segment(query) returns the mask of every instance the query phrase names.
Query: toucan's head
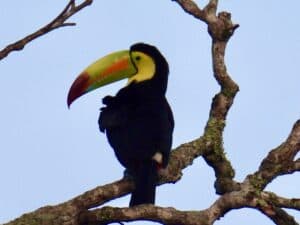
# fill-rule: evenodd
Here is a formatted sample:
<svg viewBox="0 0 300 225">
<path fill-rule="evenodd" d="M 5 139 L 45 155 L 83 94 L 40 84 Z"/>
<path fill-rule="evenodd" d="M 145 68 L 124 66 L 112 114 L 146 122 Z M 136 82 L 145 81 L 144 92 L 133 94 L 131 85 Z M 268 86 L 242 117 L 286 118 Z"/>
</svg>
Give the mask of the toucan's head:
<svg viewBox="0 0 300 225">
<path fill-rule="evenodd" d="M 69 108 L 74 100 L 87 93 L 98 88 L 122 79 L 128 78 L 128 85 L 132 83 L 137 83 L 149 80 L 153 81 L 158 80 L 166 86 L 168 71 L 168 63 L 156 47 L 143 43 L 138 43 L 131 46 L 129 50 L 118 51 L 110 54 L 96 61 L 86 68 L 75 80 L 70 88 L 67 101 L 68 106 Z"/>
</svg>

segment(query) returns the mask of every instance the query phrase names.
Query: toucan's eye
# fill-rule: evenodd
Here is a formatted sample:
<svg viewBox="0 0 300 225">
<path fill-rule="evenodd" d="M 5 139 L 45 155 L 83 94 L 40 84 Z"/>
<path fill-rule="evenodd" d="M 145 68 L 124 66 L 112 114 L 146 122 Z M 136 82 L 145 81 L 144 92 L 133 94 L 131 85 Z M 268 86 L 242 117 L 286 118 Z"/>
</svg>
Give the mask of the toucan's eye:
<svg viewBox="0 0 300 225">
<path fill-rule="evenodd" d="M 134 58 L 138 61 L 142 60 L 141 59 L 141 56 L 137 56 Z"/>
</svg>

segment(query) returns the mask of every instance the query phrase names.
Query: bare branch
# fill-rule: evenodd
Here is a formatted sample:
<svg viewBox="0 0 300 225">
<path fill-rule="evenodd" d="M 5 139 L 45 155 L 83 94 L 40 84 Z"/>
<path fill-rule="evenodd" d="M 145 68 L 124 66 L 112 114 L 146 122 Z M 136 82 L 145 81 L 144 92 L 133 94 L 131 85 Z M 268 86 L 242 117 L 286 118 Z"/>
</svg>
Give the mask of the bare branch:
<svg viewBox="0 0 300 225">
<path fill-rule="evenodd" d="M 221 12 L 217 17 L 216 14 L 218 4 L 218 0 L 210 0 L 203 10 L 197 6 L 195 2 L 191 0 L 176 0 L 177 3 L 188 13 L 204 22 L 208 25 L 208 29 L 213 41 L 212 44 L 212 55 L 214 76 L 221 87 L 221 91 L 215 95 L 211 106 L 209 119 L 207 123 L 203 137 L 206 143 L 207 148 L 203 155 L 206 162 L 214 169 L 216 178 L 217 178 L 215 184 L 216 192 L 220 194 L 239 189 L 239 184 L 233 181 L 234 175 L 234 170 L 231 164 L 225 155 L 225 151 L 223 145 L 223 133 L 225 126 L 225 121 L 229 110 L 233 102 L 235 96 L 239 89 L 238 85 L 233 81 L 227 72 L 224 59 L 226 46 L 234 31 L 239 26 L 232 23 L 230 14 L 226 12 Z"/>
<path fill-rule="evenodd" d="M 170 158 L 170 163 L 166 169 L 161 172 L 160 177 L 160 185 L 167 183 L 174 183 L 181 179 L 182 174 L 182 170 L 192 164 L 194 159 L 203 153 L 206 146 L 201 138 L 182 145 L 172 151 Z M 75 202 L 80 205 L 82 209 L 87 209 L 99 206 L 105 203 L 114 199 L 125 195 L 129 193 L 133 190 L 134 186 L 133 182 L 127 179 L 123 179 L 112 183 L 98 187 L 83 194 L 69 201 L 70 202 Z"/>
<path fill-rule="evenodd" d="M 216 15 L 216 13 L 218 5 L 218 0 L 210 0 L 208 4 L 205 6 L 204 11 L 207 13 L 205 14 Z"/>
<path fill-rule="evenodd" d="M 194 16 L 194 17 L 203 21 L 205 20 L 205 16 L 204 11 L 200 9 L 194 1 L 190 0 L 171 0 L 177 2 L 183 9 L 183 10 L 189 14 Z"/>
<path fill-rule="evenodd" d="M 253 174 L 248 176 L 247 179 L 256 186 L 259 190 L 263 190 L 267 184 L 271 182 L 275 178 L 280 175 L 289 174 L 299 170 L 299 160 L 294 162 L 293 160 L 300 148 L 300 119 L 294 125 L 292 130 L 289 136 L 286 141 L 276 148 L 269 152 L 267 156 L 262 162 L 260 166 L 258 171 Z"/>
<path fill-rule="evenodd" d="M 277 225 L 299 225 L 292 216 L 290 216 L 287 212 L 280 208 L 276 207 L 260 207 L 259 209 L 262 213 L 268 217 Z"/>
<path fill-rule="evenodd" d="M 298 210 L 300 211 L 300 199 L 294 198 L 290 199 L 279 196 L 272 192 L 262 192 L 262 198 L 266 200 L 267 201 L 272 202 L 272 204 L 278 207 L 282 208 L 286 208 Z"/>
<path fill-rule="evenodd" d="M 77 24 L 73 23 L 65 22 L 66 20 L 75 14 L 83 8 L 91 4 L 92 4 L 93 0 L 86 0 L 77 6 L 75 4 L 75 0 L 70 0 L 66 6 L 58 16 L 52 21 L 48 24 L 41 28 L 35 32 L 14 43 L 10 44 L 0 51 L 0 60 L 8 56 L 11 52 L 16 51 L 22 50 L 27 44 L 35 39 L 36 39 L 55 29 L 67 26 L 73 26 Z"/>
<path fill-rule="evenodd" d="M 287 199 L 280 197 L 275 194 L 271 192 L 261 192 L 256 190 L 255 187 L 245 181 L 242 185 L 242 188 L 238 195 L 244 196 L 245 203 L 244 207 L 254 208 L 258 210 L 266 216 L 270 218 L 275 224 L 280 225 L 296 225 L 298 224 L 292 216 L 291 216 L 285 211 L 280 208 L 290 208 L 297 209 L 299 206 L 299 199 Z"/>
<path fill-rule="evenodd" d="M 244 198 L 243 194 L 236 192 L 237 193 L 231 192 L 233 193 L 226 194 L 222 196 L 212 204 L 212 206 L 204 210 L 198 211 L 180 211 L 173 208 L 165 208 L 152 205 L 142 205 L 131 208 L 125 208 L 105 207 L 98 209 L 90 211 L 86 211 L 80 215 L 80 224 L 98 225 L 105 224 L 109 224 L 114 222 L 127 221 L 146 220 L 158 222 L 167 225 L 212 225 L 216 220 L 221 218 L 227 212 L 232 209 L 237 209 L 241 208 L 246 205 L 248 200 Z"/>
<path fill-rule="evenodd" d="M 158 222 L 162 224 L 169 225 L 178 225 L 182 224 L 187 225 L 209 225 L 207 218 L 204 213 L 193 211 L 179 211 L 173 208 L 165 208 L 159 207 L 152 205 L 142 205 L 131 208 L 124 208 L 106 207 L 98 209 L 91 211 L 87 211 L 80 216 L 80 224 L 99 225 L 104 225 L 116 222 L 123 221 L 125 222 L 141 220 L 153 221 Z"/>
<path fill-rule="evenodd" d="M 78 196 L 74 198 L 67 202 L 66 203 L 74 204 L 78 205 L 80 209 L 88 209 L 99 206 L 107 202 L 119 197 L 123 196 L 127 194 L 131 191 L 133 190 L 134 185 L 132 181 L 128 179 L 122 179 L 112 183 L 97 187 Z"/>
<path fill-rule="evenodd" d="M 295 161 L 294 162 L 292 165 L 293 170 L 296 172 L 296 171 L 300 171 L 300 159 L 298 159 Z"/>
</svg>

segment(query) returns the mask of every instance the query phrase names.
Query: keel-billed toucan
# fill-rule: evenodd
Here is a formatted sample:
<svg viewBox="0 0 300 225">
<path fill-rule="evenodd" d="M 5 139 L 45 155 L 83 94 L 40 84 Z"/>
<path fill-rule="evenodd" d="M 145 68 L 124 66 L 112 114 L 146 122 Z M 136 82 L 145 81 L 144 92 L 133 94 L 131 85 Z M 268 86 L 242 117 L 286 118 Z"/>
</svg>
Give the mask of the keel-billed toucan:
<svg viewBox="0 0 300 225">
<path fill-rule="evenodd" d="M 71 86 L 68 97 L 68 107 L 76 99 L 86 93 L 100 87 L 118 80 L 128 78 L 128 82 L 126 86 L 120 90 L 115 96 L 107 96 L 103 98 L 103 104 L 107 105 L 101 109 L 99 120 L 99 127 L 102 132 L 106 132 L 108 140 L 121 164 L 126 168 L 129 174 L 133 177 L 135 184 L 135 189 L 132 194 L 130 202 L 130 206 L 141 204 L 150 203 L 154 204 L 155 198 L 155 189 L 158 176 L 158 169 L 167 167 L 172 141 L 172 136 L 174 125 L 173 115 L 165 96 L 167 87 L 168 75 L 168 63 L 156 47 L 142 43 L 138 43 L 131 46 L 130 50 L 119 51 L 108 55 L 95 62 L 85 69 L 77 78 Z"/>
</svg>

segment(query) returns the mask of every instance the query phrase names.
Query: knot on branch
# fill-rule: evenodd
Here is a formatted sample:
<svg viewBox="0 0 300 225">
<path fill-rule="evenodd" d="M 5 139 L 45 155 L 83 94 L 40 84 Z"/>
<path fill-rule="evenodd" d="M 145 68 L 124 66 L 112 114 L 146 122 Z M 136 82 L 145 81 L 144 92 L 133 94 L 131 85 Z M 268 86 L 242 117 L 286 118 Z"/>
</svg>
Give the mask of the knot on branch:
<svg viewBox="0 0 300 225">
<path fill-rule="evenodd" d="M 208 32 L 214 41 L 222 41 L 227 42 L 233 34 L 234 32 L 239 26 L 238 24 L 233 24 L 231 20 L 231 14 L 227 12 L 220 12 L 217 17 L 216 20 L 214 20 L 208 23 Z"/>
<path fill-rule="evenodd" d="M 226 177 L 218 177 L 215 182 L 214 185 L 216 192 L 216 194 L 223 195 L 223 194 L 235 191 L 239 191 L 241 188 L 239 183 L 237 183 L 230 178 Z"/>
</svg>

